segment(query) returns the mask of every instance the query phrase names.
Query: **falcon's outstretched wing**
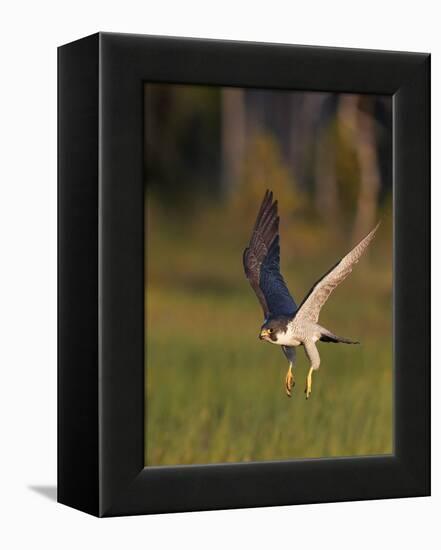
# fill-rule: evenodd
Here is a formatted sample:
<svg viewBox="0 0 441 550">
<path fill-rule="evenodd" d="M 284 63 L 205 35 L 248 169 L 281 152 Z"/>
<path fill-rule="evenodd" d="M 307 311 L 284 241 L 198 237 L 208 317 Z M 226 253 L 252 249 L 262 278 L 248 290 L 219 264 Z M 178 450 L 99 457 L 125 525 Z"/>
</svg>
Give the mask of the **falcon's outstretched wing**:
<svg viewBox="0 0 441 550">
<path fill-rule="evenodd" d="M 265 318 L 270 316 L 283 315 L 292 316 L 298 308 L 288 290 L 280 271 L 279 219 L 277 211 L 277 201 L 273 201 L 273 194 L 267 190 L 260 208 L 252 234 L 249 246 L 244 250 L 243 261 L 245 273 L 262 306 Z"/>
<path fill-rule="evenodd" d="M 334 289 L 351 273 L 353 267 L 357 262 L 372 240 L 380 224 L 376 224 L 378 225 L 357 245 L 332 268 L 318 281 L 314 285 L 300 305 L 296 315 L 297 318 L 317 323 L 321 309 Z"/>
</svg>

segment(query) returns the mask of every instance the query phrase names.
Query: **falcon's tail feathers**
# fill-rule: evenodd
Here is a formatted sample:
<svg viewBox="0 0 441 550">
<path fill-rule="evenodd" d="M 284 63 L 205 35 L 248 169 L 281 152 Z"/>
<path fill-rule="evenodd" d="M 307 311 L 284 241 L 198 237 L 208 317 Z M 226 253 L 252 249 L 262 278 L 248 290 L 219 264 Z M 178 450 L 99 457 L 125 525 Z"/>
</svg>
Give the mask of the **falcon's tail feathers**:
<svg viewBox="0 0 441 550">
<path fill-rule="evenodd" d="M 335 343 L 356 344 L 360 344 L 360 342 L 351 340 L 347 338 L 341 337 L 334 334 L 327 330 L 323 330 L 321 334 L 320 341 L 326 342 L 329 343 Z"/>
</svg>

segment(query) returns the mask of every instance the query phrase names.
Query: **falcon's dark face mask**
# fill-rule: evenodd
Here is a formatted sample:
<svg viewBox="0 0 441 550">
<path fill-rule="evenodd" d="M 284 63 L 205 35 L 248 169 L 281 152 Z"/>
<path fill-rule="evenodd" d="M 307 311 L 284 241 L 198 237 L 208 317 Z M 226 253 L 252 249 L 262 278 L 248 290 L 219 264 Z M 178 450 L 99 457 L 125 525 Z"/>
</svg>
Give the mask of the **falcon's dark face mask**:
<svg viewBox="0 0 441 550">
<path fill-rule="evenodd" d="M 281 318 L 279 319 L 272 319 L 263 324 L 259 335 L 259 339 L 268 341 L 273 343 L 277 342 L 278 338 L 278 334 L 281 332 L 286 332 L 288 319 Z"/>
<path fill-rule="evenodd" d="M 277 341 L 277 338 L 275 330 L 273 327 L 267 327 L 263 326 L 261 330 L 259 335 L 259 339 L 269 341 L 273 341 L 273 342 Z"/>
</svg>

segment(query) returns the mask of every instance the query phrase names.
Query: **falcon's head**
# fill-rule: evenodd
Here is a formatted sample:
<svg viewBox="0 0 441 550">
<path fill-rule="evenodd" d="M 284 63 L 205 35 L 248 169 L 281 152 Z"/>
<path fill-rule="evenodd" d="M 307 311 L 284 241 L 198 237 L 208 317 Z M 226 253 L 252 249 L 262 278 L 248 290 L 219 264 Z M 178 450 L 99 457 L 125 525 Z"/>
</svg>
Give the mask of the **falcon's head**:
<svg viewBox="0 0 441 550">
<path fill-rule="evenodd" d="M 262 325 L 261 330 L 259 335 L 259 339 L 267 341 L 276 344 L 281 343 L 280 340 L 282 340 L 286 333 L 288 329 L 288 323 L 293 319 L 285 316 L 279 316 L 281 317 L 272 318 L 268 320 Z"/>
</svg>

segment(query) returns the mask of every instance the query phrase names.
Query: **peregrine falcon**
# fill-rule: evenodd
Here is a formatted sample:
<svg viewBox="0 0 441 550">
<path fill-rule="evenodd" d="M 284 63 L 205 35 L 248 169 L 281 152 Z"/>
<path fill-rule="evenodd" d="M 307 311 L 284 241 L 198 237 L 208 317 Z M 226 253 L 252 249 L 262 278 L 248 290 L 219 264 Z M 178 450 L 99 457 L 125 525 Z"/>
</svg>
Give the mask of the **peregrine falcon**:
<svg viewBox="0 0 441 550">
<path fill-rule="evenodd" d="M 320 367 L 320 357 L 316 345 L 317 341 L 336 343 L 356 344 L 360 343 L 336 335 L 318 324 L 321 309 L 334 289 L 348 276 L 372 240 L 378 228 L 379 224 L 346 255 L 316 282 L 298 307 L 287 287 L 280 270 L 279 220 L 277 208 L 277 201 L 273 201 L 273 193 L 267 190 L 259 210 L 249 245 L 243 252 L 243 262 L 245 273 L 263 309 L 264 321 L 258 338 L 267 342 L 281 346 L 284 354 L 289 362 L 289 366 L 285 381 L 285 389 L 289 398 L 295 383 L 293 371 L 296 354 L 296 347 L 302 345 L 310 364 L 305 387 L 306 400 L 310 397 L 312 386 L 312 373 Z"/>
</svg>

